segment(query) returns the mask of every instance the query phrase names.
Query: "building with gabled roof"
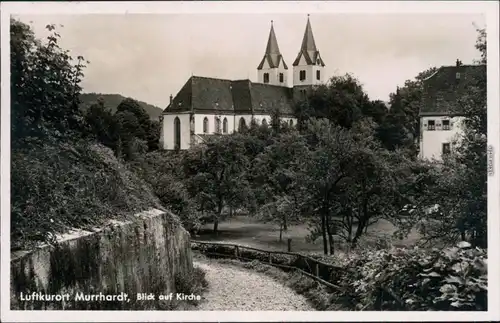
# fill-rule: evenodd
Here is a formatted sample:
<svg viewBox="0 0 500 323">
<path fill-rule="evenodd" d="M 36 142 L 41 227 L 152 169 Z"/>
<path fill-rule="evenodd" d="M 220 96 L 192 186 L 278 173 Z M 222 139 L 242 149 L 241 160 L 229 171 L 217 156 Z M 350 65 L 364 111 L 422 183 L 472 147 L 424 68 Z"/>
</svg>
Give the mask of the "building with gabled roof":
<svg viewBox="0 0 500 323">
<path fill-rule="evenodd" d="M 311 87 L 322 82 L 325 65 L 316 46 L 308 16 L 306 27 L 299 53 L 293 65 L 293 87 L 287 87 L 288 67 L 280 51 L 272 20 L 265 53 L 257 67 L 257 82 L 252 82 L 248 79 L 242 80 L 230 80 L 197 76 L 191 76 L 175 97 L 170 95 L 170 102 L 161 117 L 161 123 L 160 148 L 167 150 L 188 149 L 193 145 L 199 143 L 206 136 L 217 134 L 228 134 L 247 126 L 252 122 L 259 124 L 270 124 L 272 115 L 278 109 L 281 120 L 293 126 L 297 123 L 293 111 L 293 107 L 297 100 L 304 99 Z"/>
<path fill-rule="evenodd" d="M 486 75 L 486 65 L 464 65 L 457 59 L 455 66 L 442 66 L 435 73 L 423 80 L 423 91 L 422 102 L 419 114 L 420 120 L 419 156 L 423 159 L 429 159 L 441 160 L 443 155 L 452 153 L 454 146 L 459 140 L 464 129 L 464 104 L 463 100 L 470 90 L 471 87 L 477 86 L 478 77 Z"/>
</svg>

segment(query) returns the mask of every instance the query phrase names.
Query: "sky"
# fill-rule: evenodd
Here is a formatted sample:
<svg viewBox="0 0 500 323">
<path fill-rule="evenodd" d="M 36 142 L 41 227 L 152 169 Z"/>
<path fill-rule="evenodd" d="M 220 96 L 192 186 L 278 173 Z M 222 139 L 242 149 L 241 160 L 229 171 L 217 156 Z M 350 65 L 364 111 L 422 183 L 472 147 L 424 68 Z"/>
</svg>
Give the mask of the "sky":
<svg viewBox="0 0 500 323">
<path fill-rule="evenodd" d="M 307 13 L 301 14 L 151 14 L 24 15 L 15 17 L 32 26 L 37 36 L 43 38 L 47 36 L 45 26 L 51 23 L 64 25 L 57 30 L 61 35 L 60 46 L 71 51 L 74 56 L 81 55 L 90 61 L 83 82 L 84 92 L 115 93 L 134 98 L 164 108 L 168 105 L 170 95 L 178 92 L 191 75 L 230 79 L 244 79 L 257 80 L 257 67 L 263 57 L 272 19 L 280 50 L 289 68 L 289 82 L 291 82 L 292 64 L 298 54 L 307 21 Z M 484 27 L 486 18 L 478 14 L 361 14 L 357 13 L 330 14 L 311 14 L 310 18 L 316 44 L 326 65 L 324 75 L 328 77 L 350 73 L 358 79 L 371 99 L 387 101 L 391 92 L 429 67 L 455 64 L 457 58 L 465 64 L 470 63 L 479 56 L 474 46 L 477 34 L 473 23 Z"/>
</svg>

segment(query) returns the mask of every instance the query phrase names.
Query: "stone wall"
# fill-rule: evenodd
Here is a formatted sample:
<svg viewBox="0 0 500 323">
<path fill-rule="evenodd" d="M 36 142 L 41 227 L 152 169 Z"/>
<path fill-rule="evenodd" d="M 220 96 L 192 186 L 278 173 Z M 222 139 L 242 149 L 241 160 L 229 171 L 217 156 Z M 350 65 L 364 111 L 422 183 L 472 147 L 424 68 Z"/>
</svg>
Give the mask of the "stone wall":
<svg viewBox="0 0 500 323">
<path fill-rule="evenodd" d="M 93 309 L 141 309 L 142 305 L 135 301 L 137 293 L 146 293 L 163 294 L 175 292 L 175 274 L 181 272 L 190 272 L 193 268 L 189 234 L 182 226 L 176 216 L 170 213 L 154 209 L 136 215 L 132 220 L 123 222 L 113 221 L 107 226 L 93 231 L 76 231 L 58 237 L 58 246 L 44 245 L 34 250 L 12 253 L 11 258 L 11 309 L 70 309 L 74 310 Z M 109 295 L 128 294 L 128 300 L 96 301 L 74 300 L 78 292 L 80 296 L 98 294 Z M 32 297 L 34 293 L 38 295 L 64 295 L 51 301 L 33 301 L 25 299 Z"/>
</svg>

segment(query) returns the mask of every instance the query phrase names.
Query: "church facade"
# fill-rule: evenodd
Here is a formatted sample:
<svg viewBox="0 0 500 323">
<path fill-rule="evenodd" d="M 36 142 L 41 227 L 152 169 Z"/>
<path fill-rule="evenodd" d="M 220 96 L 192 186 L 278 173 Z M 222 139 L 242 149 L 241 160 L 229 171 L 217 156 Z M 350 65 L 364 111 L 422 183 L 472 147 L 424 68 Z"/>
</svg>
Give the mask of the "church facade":
<svg viewBox="0 0 500 323">
<path fill-rule="evenodd" d="M 423 81 L 423 100 L 420 112 L 420 126 L 419 151 L 420 158 L 430 160 L 442 160 L 443 155 L 452 153 L 457 145 L 464 130 L 464 125 L 463 100 L 471 86 L 475 86 L 477 78 L 485 75 L 486 71 L 486 65 L 464 65 L 457 59 L 455 66 L 442 66 L 433 74 Z"/>
<path fill-rule="evenodd" d="M 305 98 L 309 90 L 314 86 L 323 82 L 325 64 L 316 46 L 309 18 L 308 18 L 302 43 L 298 54 L 292 66 L 293 87 L 287 87 L 289 69 L 280 51 L 272 22 L 265 53 L 257 68 L 258 82 L 252 82 L 248 79 L 240 80 L 232 80 L 195 76 L 190 77 L 175 97 L 170 96 L 170 103 L 163 112 L 161 118 L 160 147 L 165 150 L 185 150 L 203 141 L 206 136 L 229 134 L 239 130 L 253 122 L 263 125 L 270 124 L 272 115 L 278 111 L 282 121 L 294 126 L 297 121 L 293 113 L 293 106 L 297 100 Z"/>
</svg>

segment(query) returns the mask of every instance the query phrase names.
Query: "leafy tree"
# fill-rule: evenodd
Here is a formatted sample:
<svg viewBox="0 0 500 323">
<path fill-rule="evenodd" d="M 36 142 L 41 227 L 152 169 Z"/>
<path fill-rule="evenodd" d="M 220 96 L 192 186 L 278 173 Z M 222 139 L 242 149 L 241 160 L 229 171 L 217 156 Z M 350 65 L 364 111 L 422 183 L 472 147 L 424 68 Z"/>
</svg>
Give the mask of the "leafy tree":
<svg viewBox="0 0 500 323">
<path fill-rule="evenodd" d="M 335 76 L 331 78 L 327 84 L 320 85 L 314 88 L 306 100 L 299 102 L 295 107 L 295 112 L 299 121 L 299 127 L 303 129 L 307 128 L 307 121 L 311 118 L 325 118 L 342 127 L 351 128 L 352 124 L 363 117 L 363 111 L 371 110 L 368 107 L 371 103 L 358 80 L 349 74 L 342 76 Z"/>
<path fill-rule="evenodd" d="M 11 98 L 12 142 L 14 148 L 27 140 L 58 138 L 67 138 L 71 136 L 80 136 L 83 124 L 79 104 L 80 85 L 86 62 L 83 57 L 78 56 L 75 63 L 68 51 L 60 48 L 58 42 L 60 36 L 55 29 L 55 25 L 47 25 L 46 28 L 51 32 L 45 43 L 35 39 L 33 32 L 29 26 L 12 18 L 10 22 L 11 68 Z"/>
<path fill-rule="evenodd" d="M 104 106 L 104 100 L 98 100 L 98 102 L 89 107 L 89 108 L 85 113 L 84 119 L 90 133 L 92 135 L 101 143 L 113 149 L 117 148 L 116 147 L 117 134 L 118 129 L 118 125 L 114 117 L 111 112 L 108 108 Z"/>
<path fill-rule="evenodd" d="M 248 189 L 249 185 L 245 178 L 245 174 L 248 168 L 248 159 L 245 153 L 245 148 L 240 133 L 230 135 L 218 136 L 208 139 L 204 145 L 193 147 L 186 155 L 183 162 L 186 176 L 187 176 L 187 188 L 191 195 L 197 199 L 200 204 L 202 209 L 207 212 L 212 217 L 214 225 L 214 233 L 218 234 L 218 225 L 223 213 L 225 207 L 232 206 L 234 201 L 243 201 L 249 193 Z"/>
<path fill-rule="evenodd" d="M 265 200 L 266 202 L 261 208 L 261 215 L 263 220 L 275 222 L 279 224 L 280 230 L 280 242 L 282 235 L 282 230 L 287 231 L 291 221 L 297 220 L 299 212 L 298 186 L 299 184 L 297 177 L 299 173 L 301 165 L 300 161 L 307 157 L 307 147 L 305 139 L 296 131 L 279 133 L 274 139 L 274 143 L 266 147 L 264 151 L 255 158 L 252 170 L 255 175 L 254 180 L 260 184 L 259 190 L 266 192 Z"/>
</svg>

